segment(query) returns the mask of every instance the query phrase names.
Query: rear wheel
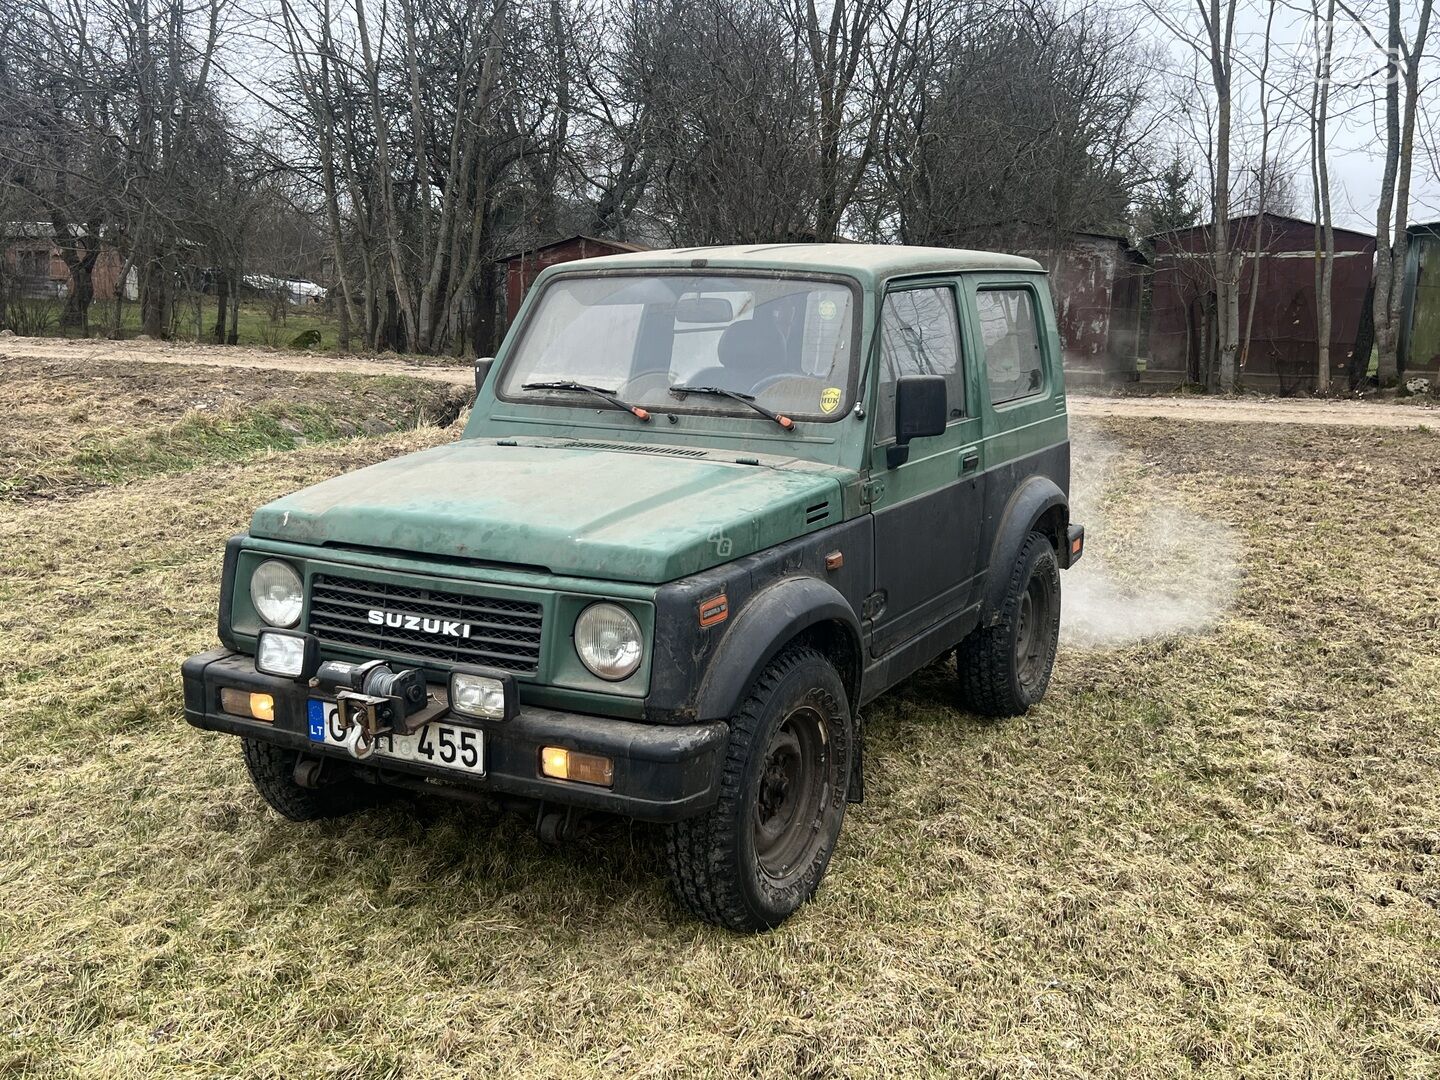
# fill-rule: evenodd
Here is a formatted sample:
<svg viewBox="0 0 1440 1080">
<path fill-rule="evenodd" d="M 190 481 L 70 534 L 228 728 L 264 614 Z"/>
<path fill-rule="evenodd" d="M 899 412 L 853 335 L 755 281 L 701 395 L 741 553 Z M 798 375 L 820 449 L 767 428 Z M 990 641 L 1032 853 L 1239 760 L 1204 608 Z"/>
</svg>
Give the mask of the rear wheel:
<svg viewBox="0 0 1440 1080">
<path fill-rule="evenodd" d="M 1031 532 L 1013 565 L 998 620 L 993 625 L 978 627 L 957 648 L 957 671 L 960 702 L 970 711 L 991 716 L 1020 715 L 1042 699 L 1049 683 L 1058 644 L 1061 592 L 1057 557 L 1049 539 L 1039 532 Z"/>
<path fill-rule="evenodd" d="M 315 787 L 303 786 L 295 781 L 295 768 L 301 754 L 265 741 L 246 738 L 242 740 L 244 759 L 253 784 L 265 802 L 283 816 L 293 821 L 304 821 L 341 816 L 374 804 L 381 796 L 380 789 L 355 778 L 342 763 L 325 760 L 318 771 Z"/>
<path fill-rule="evenodd" d="M 779 925 L 814 894 L 826 870 L 843 822 L 853 751 L 853 723 L 844 687 L 834 667 L 816 650 L 798 645 L 782 652 L 759 677 L 732 725 L 720 797 L 711 811 L 668 827 L 667 854 L 674 893 L 694 914 L 707 921 L 736 931 L 759 931 Z"/>
</svg>

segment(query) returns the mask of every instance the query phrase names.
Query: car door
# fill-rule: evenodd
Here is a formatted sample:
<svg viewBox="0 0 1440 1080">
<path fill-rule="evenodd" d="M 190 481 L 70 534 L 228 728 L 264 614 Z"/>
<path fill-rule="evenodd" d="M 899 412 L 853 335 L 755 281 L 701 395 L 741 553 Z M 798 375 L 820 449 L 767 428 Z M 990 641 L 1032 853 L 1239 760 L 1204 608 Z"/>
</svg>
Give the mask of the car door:
<svg viewBox="0 0 1440 1080">
<path fill-rule="evenodd" d="M 1051 476 L 1064 491 L 1068 489 L 1068 438 L 1060 347 L 1049 293 L 1042 280 L 1015 274 L 970 277 L 962 294 L 971 355 L 978 361 L 977 387 L 983 400 L 984 437 L 981 441 L 981 468 L 985 510 L 980 546 L 988 552 L 1017 486 L 1031 475 Z M 994 567 L 991 572 L 1007 572 L 1009 567 Z"/>
<path fill-rule="evenodd" d="M 872 654 L 877 657 L 972 605 L 978 594 L 975 579 L 980 562 L 977 554 L 984 495 L 978 480 L 980 421 L 970 404 L 975 401 L 974 364 L 967 363 L 962 343 L 958 286 L 953 280 L 922 279 L 891 285 L 882 304 L 876 356 L 877 374 L 871 457 L 871 500 L 875 546 L 875 589 L 867 606 Z M 949 422 L 943 435 L 911 441 L 908 461 L 891 468 L 886 453 L 895 444 L 895 380 L 906 375 L 943 375 L 946 381 Z"/>
</svg>

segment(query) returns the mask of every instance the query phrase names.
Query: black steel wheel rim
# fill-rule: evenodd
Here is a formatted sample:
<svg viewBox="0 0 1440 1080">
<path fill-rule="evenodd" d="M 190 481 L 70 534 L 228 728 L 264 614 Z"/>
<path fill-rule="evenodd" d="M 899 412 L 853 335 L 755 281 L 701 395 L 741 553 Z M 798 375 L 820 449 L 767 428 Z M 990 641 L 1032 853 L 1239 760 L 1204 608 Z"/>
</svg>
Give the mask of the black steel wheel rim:
<svg viewBox="0 0 1440 1080">
<path fill-rule="evenodd" d="M 787 715 L 770 739 L 758 785 L 753 814 L 753 834 L 756 857 L 762 870 L 772 878 L 783 878 L 807 864 L 823 841 L 821 822 L 826 798 L 828 754 L 824 717 L 813 705 L 802 705 Z"/>
<path fill-rule="evenodd" d="M 1019 604 L 1015 650 L 1016 668 L 1020 682 L 1026 686 L 1033 686 L 1043 677 L 1047 663 L 1053 627 L 1054 597 L 1050 582 L 1040 576 L 1032 574 Z"/>
</svg>

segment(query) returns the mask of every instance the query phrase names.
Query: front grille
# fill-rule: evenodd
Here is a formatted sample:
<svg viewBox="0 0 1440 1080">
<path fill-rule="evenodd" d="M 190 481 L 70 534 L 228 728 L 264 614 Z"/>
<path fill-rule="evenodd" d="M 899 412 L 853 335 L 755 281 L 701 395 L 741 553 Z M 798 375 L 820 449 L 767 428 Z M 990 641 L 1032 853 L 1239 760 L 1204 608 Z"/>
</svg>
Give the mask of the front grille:
<svg viewBox="0 0 1440 1080">
<path fill-rule="evenodd" d="M 324 643 L 431 664 L 474 664 L 519 673 L 532 673 L 537 670 L 541 646 L 542 606 L 536 603 L 326 575 L 312 577 L 308 629 Z M 371 623 L 369 612 L 382 611 L 394 616 L 417 616 L 421 621 L 420 628 Z M 448 621 L 470 627 L 468 637 L 454 636 L 434 631 Z M 424 628 L 427 619 L 432 629 Z"/>
</svg>

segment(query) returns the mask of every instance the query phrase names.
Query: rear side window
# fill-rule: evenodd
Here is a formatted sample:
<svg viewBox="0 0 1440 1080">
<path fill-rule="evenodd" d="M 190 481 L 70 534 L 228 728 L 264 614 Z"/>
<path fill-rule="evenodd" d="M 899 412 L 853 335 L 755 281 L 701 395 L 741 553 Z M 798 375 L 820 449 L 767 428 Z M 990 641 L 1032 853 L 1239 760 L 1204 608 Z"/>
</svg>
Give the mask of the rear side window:
<svg viewBox="0 0 1440 1080">
<path fill-rule="evenodd" d="M 1045 384 L 1042 349 L 1033 294 L 1027 289 L 987 289 L 977 293 L 977 310 L 985 354 L 984 358 L 992 405 L 999 405 L 1042 392 Z"/>
<path fill-rule="evenodd" d="M 882 308 L 879 388 L 876 419 L 876 442 L 885 442 L 893 438 L 895 423 L 894 401 L 896 381 L 901 377 L 911 375 L 940 375 L 946 378 L 949 415 L 953 418 L 964 416 L 964 381 L 958 341 L 958 325 L 953 291 L 948 287 L 906 289 L 888 294 Z"/>
</svg>

